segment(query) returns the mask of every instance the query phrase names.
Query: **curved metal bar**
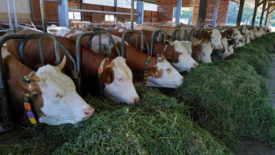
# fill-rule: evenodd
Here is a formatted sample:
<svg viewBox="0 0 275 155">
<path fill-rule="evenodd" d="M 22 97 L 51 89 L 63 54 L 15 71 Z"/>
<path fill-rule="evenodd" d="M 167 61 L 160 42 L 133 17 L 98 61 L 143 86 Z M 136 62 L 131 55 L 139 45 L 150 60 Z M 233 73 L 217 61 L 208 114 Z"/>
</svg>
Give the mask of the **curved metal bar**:
<svg viewBox="0 0 275 155">
<path fill-rule="evenodd" d="M 129 34 L 128 38 L 128 42 L 130 45 L 131 41 L 131 38 L 132 34 L 141 34 L 141 50 L 143 53 L 144 47 L 143 48 L 144 42 L 147 50 L 147 54 L 151 56 L 152 56 L 152 52 L 150 50 L 149 45 L 145 37 L 144 33 L 140 30 L 126 30 L 123 34 L 122 36 L 121 47 L 122 45 L 121 50 L 121 56 L 124 57 L 125 46 L 125 42 L 124 42 L 126 38 L 126 35 Z"/>
<path fill-rule="evenodd" d="M 8 105 L 7 95 L 6 97 L 7 92 L 6 87 L 7 89 L 6 82 L 7 81 L 6 78 L 4 68 L 4 66 L 2 56 L 2 47 L 5 42 L 10 39 L 23 39 L 27 36 L 24 34 L 8 34 L 10 35 L 5 35 L 0 38 L 0 107 L 1 111 L 0 112 L 2 116 L 3 122 L 5 124 L 10 124 L 10 115 Z"/>
<path fill-rule="evenodd" d="M 77 63 L 73 56 L 71 54 L 65 47 L 60 40 L 53 35 L 51 34 L 40 33 L 36 34 L 31 34 L 25 37 L 25 39 L 21 40 L 20 44 L 19 45 L 20 58 L 21 62 L 25 65 L 27 64 L 25 53 L 25 47 L 28 41 L 34 39 L 38 39 L 39 48 L 40 60 L 41 63 L 44 64 L 43 51 L 41 40 L 43 38 L 51 38 L 54 42 L 55 49 L 56 61 L 55 63 L 58 65 L 60 64 L 60 54 L 59 47 L 60 47 L 68 58 L 72 61 L 74 70 L 72 70 L 72 76 L 75 80 L 75 82 L 77 89 L 77 90 L 80 95 L 80 86 L 76 83 L 77 79 L 79 79 L 79 71 L 77 68 Z"/>
<path fill-rule="evenodd" d="M 166 43 L 165 39 L 166 41 L 168 37 L 167 36 L 167 32 L 164 30 L 161 29 L 153 31 L 152 35 L 151 36 L 150 51 L 150 53 L 153 53 L 154 44 L 154 40 L 155 41 L 161 42 L 162 40 L 162 32 L 164 34 L 163 43 L 166 44 Z M 158 34 L 159 36 L 159 41 L 157 38 Z"/>
<path fill-rule="evenodd" d="M 196 29 L 192 29 L 189 34 L 189 42 L 191 40 L 191 36 L 195 36 L 193 37 L 197 38 L 197 30 Z M 195 35 L 196 36 L 193 35 L 194 33 Z"/>
<path fill-rule="evenodd" d="M 188 39 L 187 36 L 187 30 L 185 29 L 176 28 L 178 29 L 174 29 L 172 33 L 172 40 L 175 41 L 173 40 L 178 40 L 182 41 L 186 39 L 187 40 Z M 176 37 L 177 34 L 177 39 Z"/>
</svg>

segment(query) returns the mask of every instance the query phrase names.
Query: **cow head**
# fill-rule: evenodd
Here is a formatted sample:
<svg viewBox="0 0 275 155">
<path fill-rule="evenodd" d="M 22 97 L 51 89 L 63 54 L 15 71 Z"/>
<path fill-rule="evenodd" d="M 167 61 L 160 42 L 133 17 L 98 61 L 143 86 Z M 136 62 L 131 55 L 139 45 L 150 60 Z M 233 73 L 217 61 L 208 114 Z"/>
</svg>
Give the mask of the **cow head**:
<svg viewBox="0 0 275 155">
<path fill-rule="evenodd" d="M 192 42 L 188 41 L 180 41 L 182 44 L 187 50 L 190 56 L 191 54 L 192 56 Z"/>
<path fill-rule="evenodd" d="M 255 38 L 252 30 L 249 30 L 249 36 L 251 40 L 254 40 Z"/>
<path fill-rule="evenodd" d="M 215 49 L 219 49 L 217 50 L 223 49 L 223 45 L 221 44 L 221 40 L 222 36 L 220 32 L 218 31 L 220 30 L 214 29 L 212 31 L 211 37 L 211 41 L 214 45 Z"/>
<path fill-rule="evenodd" d="M 223 54 L 223 58 L 227 58 L 225 57 L 229 56 L 229 54 L 226 47 L 228 46 L 228 39 L 226 38 L 222 38 L 221 41 L 223 45 L 225 48 L 224 47 L 225 51 Z"/>
<path fill-rule="evenodd" d="M 250 31 L 245 27 L 247 26 L 243 26 L 242 33 L 248 33 Z"/>
<path fill-rule="evenodd" d="M 127 66 L 124 58 L 120 57 L 115 57 L 109 65 L 107 65 L 100 77 L 100 81 L 101 81 L 106 84 L 105 85 L 104 92 L 106 97 L 107 97 L 117 102 L 120 102 L 130 104 L 137 102 L 140 100 L 138 95 L 133 84 L 133 76 L 132 72 L 128 66 Z"/>
<path fill-rule="evenodd" d="M 230 56 L 231 55 L 234 53 L 233 45 L 229 45 L 231 46 L 228 46 L 227 50 Z"/>
<path fill-rule="evenodd" d="M 156 57 L 155 58 L 157 62 L 156 66 L 155 66 L 149 70 L 148 75 L 147 85 L 146 86 L 156 87 L 175 88 L 179 87 L 183 82 L 183 78 L 175 68 L 166 60 L 162 54 L 161 54 Z"/>
<path fill-rule="evenodd" d="M 203 63 L 209 63 L 213 62 L 211 60 L 211 56 L 213 49 L 214 51 L 214 46 L 211 42 L 205 41 L 204 41 L 200 43 L 202 45 L 200 45 L 199 60 Z"/>
<path fill-rule="evenodd" d="M 38 115 L 40 123 L 44 123 L 52 125 L 58 125 L 66 123 L 70 123 L 74 124 L 80 121 L 84 118 L 90 118 L 94 113 L 94 109 L 85 102 L 76 92 L 74 83 L 68 76 L 64 75 L 61 71 L 65 65 L 66 59 L 64 58 L 62 62 L 59 66 L 55 67 L 48 65 L 39 68 L 35 76 L 31 77 L 26 77 L 27 80 L 31 81 L 30 83 L 18 82 L 13 81 L 9 80 L 9 85 L 15 87 L 27 96 L 28 96 L 33 103 L 34 107 L 33 108 Z"/>
<path fill-rule="evenodd" d="M 237 39 L 235 41 L 234 39 L 235 48 L 234 46 L 235 49 L 243 46 L 243 44 Z"/>
<path fill-rule="evenodd" d="M 196 63 L 195 61 L 188 52 L 186 48 L 183 46 L 181 42 L 177 41 L 171 42 L 173 41 L 168 41 L 171 47 L 172 46 L 173 46 L 176 52 L 173 55 L 174 58 L 175 56 L 178 61 L 176 62 L 171 62 L 171 63 L 177 70 L 181 72 L 182 71 L 190 71 L 192 69 L 196 68 L 198 65 L 197 61 Z"/>
</svg>

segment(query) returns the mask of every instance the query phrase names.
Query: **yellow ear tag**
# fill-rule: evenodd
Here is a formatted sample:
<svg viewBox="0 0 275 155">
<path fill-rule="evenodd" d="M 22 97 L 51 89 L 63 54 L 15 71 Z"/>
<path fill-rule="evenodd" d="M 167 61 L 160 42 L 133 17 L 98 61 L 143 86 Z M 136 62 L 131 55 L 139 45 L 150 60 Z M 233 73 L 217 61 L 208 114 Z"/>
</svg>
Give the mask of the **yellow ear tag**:
<svg viewBox="0 0 275 155">
<path fill-rule="evenodd" d="M 207 42 L 207 39 L 204 40 Z"/>
</svg>

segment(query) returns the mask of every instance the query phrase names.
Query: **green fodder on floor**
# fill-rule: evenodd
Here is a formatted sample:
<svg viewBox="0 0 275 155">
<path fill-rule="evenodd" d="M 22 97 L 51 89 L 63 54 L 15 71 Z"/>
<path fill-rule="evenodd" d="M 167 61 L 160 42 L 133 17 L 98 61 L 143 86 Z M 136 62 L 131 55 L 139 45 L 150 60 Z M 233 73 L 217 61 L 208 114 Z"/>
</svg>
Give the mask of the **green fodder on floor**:
<svg viewBox="0 0 275 155">
<path fill-rule="evenodd" d="M 51 126 L 47 126 L 41 131 L 37 131 L 33 138 L 13 141 L 0 146 L 0 152 L 7 154 L 11 152 L 15 154 L 21 153 L 44 154 L 48 154 L 52 153 L 59 154 L 231 154 L 229 149 L 224 146 L 213 139 L 210 134 L 201 128 L 190 120 L 188 108 L 182 103 L 178 103 L 175 98 L 168 97 L 160 93 L 157 89 L 140 87 L 137 90 L 142 100 L 137 104 L 131 105 L 121 105 L 109 100 L 87 97 L 86 101 L 95 108 L 96 115 L 91 119 L 86 120 L 78 125 L 62 125 L 57 127 Z"/>
<path fill-rule="evenodd" d="M 239 143 L 238 139 L 241 137 L 246 136 L 265 141 L 269 145 L 275 147 L 275 110 L 268 104 L 270 91 L 264 77 L 268 76 L 268 68 L 270 65 L 270 59 L 268 54 L 273 51 L 268 47 L 271 45 L 274 50 L 273 44 L 275 41 L 275 34 L 269 34 L 254 41 L 250 44 L 236 50 L 234 54 L 224 61 L 216 57 L 211 64 L 201 64 L 195 70 L 184 77 L 184 84 L 173 93 L 169 95 L 177 98 L 193 109 L 190 110 L 194 119 L 201 127 L 205 129 L 221 142 L 223 142 L 227 147 L 237 146 Z M 265 44 L 266 42 L 270 44 Z"/>
</svg>

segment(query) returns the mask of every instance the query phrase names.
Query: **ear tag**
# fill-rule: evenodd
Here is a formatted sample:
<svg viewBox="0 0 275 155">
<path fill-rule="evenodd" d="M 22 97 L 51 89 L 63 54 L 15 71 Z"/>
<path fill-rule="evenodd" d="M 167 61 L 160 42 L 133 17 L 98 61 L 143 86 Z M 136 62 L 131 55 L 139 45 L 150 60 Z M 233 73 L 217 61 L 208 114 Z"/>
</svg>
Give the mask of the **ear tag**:
<svg viewBox="0 0 275 155">
<path fill-rule="evenodd" d="M 103 71 L 103 68 L 100 67 L 98 71 L 98 77 L 100 77 Z"/>
<path fill-rule="evenodd" d="M 204 40 L 207 41 L 207 39 Z"/>
</svg>

